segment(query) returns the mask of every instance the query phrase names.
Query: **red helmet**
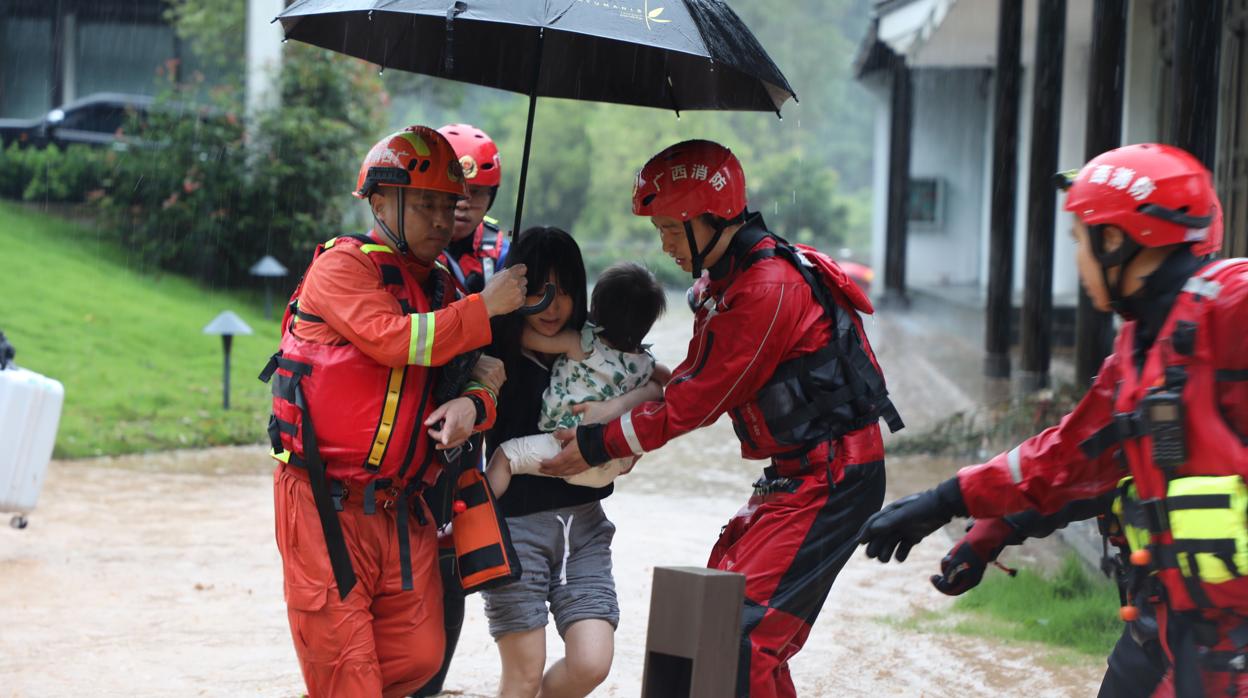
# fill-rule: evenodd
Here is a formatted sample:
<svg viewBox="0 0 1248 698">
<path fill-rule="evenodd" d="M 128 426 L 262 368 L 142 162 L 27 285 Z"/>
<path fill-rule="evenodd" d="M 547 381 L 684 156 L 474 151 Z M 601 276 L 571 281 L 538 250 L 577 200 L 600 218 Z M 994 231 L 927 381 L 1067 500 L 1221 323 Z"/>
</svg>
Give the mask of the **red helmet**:
<svg viewBox="0 0 1248 698">
<path fill-rule="evenodd" d="M 452 146 L 440 133 L 426 126 L 412 126 L 383 138 L 370 149 L 361 166 L 353 195 L 364 200 L 375 191 L 377 186 L 388 186 L 437 191 L 467 197 L 467 191 L 463 170 Z"/>
<path fill-rule="evenodd" d="M 1221 206 L 1212 182 L 1211 174 L 1194 156 L 1179 148 L 1157 144 L 1140 144 L 1126 146 L 1105 152 L 1090 161 L 1075 175 L 1066 179 L 1068 191 L 1065 208 L 1091 226 L 1114 225 L 1142 247 L 1155 247 L 1191 242 L 1193 255 L 1205 256 L 1221 249 L 1223 229 Z"/>
<path fill-rule="evenodd" d="M 469 124 L 448 124 L 437 130 L 449 140 L 457 154 L 468 184 L 473 185 L 496 187 L 501 184 L 501 163 L 498 148 L 491 138 L 483 131 Z"/>
<path fill-rule="evenodd" d="M 704 140 L 689 140 L 668 147 L 650 159 L 637 175 L 633 196 L 633 213 L 639 216 L 667 216 L 686 222 L 706 212 L 723 219 L 734 219 L 744 212 L 746 205 L 745 177 L 741 164 L 729 149 L 719 144 Z"/>
</svg>

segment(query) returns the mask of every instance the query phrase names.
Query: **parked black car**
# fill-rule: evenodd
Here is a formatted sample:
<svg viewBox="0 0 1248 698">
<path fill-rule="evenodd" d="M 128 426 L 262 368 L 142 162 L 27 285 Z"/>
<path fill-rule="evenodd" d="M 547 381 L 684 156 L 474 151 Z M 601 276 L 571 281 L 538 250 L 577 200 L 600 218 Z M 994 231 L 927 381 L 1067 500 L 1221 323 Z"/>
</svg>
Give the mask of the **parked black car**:
<svg viewBox="0 0 1248 698">
<path fill-rule="evenodd" d="M 0 119 L 0 142 L 5 147 L 14 142 L 24 147 L 44 147 L 53 143 L 63 148 L 71 144 L 85 144 L 95 146 L 125 146 L 128 141 L 119 134 L 133 114 L 143 118 L 153 106 L 155 99 L 149 96 L 117 93 L 96 93 L 52 110 L 44 117 L 30 120 Z"/>
</svg>

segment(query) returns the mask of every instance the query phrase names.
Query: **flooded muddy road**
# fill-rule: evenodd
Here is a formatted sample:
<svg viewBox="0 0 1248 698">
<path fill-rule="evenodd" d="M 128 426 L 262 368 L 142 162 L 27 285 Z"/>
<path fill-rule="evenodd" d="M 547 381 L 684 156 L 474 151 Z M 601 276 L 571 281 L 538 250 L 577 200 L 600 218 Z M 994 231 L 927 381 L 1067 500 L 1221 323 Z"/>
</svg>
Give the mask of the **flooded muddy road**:
<svg viewBox="0 0 1248 698">
<path fill-rule="evenodd" d="M 273 536 L 270 463 L 259 446 L 56 463 L 27 530 L 0 529 L 0 696 L 297 696 L 303 692 L 282 602 L 280 567 Z M 926 583 L 951 540 L 939 533 L 915 549 L 906 565 L 885 568 L 859 554 L 846 566 L 792 671 L 801 696 L 1094 695 L 1103 669 L 1101 659 L 1055 661 L 1052 649 L 915 629 L 905 622 L 921 612 L 945 610 L 952 603 Z M 618 527 L 614 549 L 622 619 L 617 637 L 617 657 L 609 678 L 593 695 L 630 697 L 639 695 L 652 568 L 657 565 L 701 565 L 723 524 L 746 499 L 760 464 L 741 461 L 730 425 L 724 420 L 645 457 L 604 504 Z M 913 335 L 882 321 L 870 326 L 900 407 L 914 427 L 947 411 L 960 394 L 926 361 L 904 360 Z M 455 695 L 490 696 L 496 684 L 499 660 L 486 630 L 479 597 L 469 599 L 466 627 L 446 685 Z M 912 457 L 890 461 L 889 499 L 931 484 L 953 471 L 957 464 Z M 680 302 L 652 336 L 659 359 L 673 365 L 684 355 L 690 317 Z M 551 660 L 562 654 L 552 625 L 548 636 Z"/>
</svg>

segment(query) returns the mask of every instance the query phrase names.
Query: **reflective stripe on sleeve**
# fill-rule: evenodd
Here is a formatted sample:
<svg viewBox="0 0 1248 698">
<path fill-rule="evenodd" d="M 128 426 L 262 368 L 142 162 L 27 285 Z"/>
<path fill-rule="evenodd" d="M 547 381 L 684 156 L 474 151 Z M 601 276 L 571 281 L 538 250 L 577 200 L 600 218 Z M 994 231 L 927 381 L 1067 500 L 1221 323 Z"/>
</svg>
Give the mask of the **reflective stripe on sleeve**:
<svg viewBox="0 0 1248 698">
<path fill-rule="evenodd" d="M 624 414 L 620 419 L 620 424 L 623 435 L 630 449 L 634 455 L 642 455 L 645 451 L 641 445 L 631 418 L 631 411 Z"/>
<path fill-rule="evenodd" d="M 408 364 L 417 364 L 427 366 L 431 365 L 433 343 L 435 339 L 435 317 L 433 312 L 410 315 L 411 321 L 411 336 L 409 342 Z"/>
<path fill-rule="evenodd" d="M 1007 454 L 1007 462 L 1012 479 L 1015 484 L 1020 484 L 1023 479 L 1021 468 L 1020 453 L 1019 453 L 1021 446 L 1011 449 Z"/>
</svg>

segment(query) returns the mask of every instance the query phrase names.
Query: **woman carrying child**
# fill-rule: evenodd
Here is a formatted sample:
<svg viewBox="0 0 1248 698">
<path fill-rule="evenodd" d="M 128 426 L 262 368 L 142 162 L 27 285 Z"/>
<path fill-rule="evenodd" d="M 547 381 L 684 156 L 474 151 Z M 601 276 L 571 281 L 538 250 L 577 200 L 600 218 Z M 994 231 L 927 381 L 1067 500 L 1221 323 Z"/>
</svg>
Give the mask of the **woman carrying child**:
<svg viewBox="0 0 1248 698">
<path fill-rule="evenodd" d="M 547 281 L 558 289 L 554 301 L 541 314 L 500 318 L 493 326 L 494 343 L 489 353 L 503 359 L 508 379 L 499 394 L 499 410 L 494 429 L 487 435 L 487 460 L 492 461 L 491 483 L 506 487 L 499 500 L 522 571 L 519 581 L 483 593 L 490 633 L 497 641 L 502 662 L 500 697 L 586 696 L 607 677 L 614 653 L 613 634 L 619 618 L 610 547 L 615 530 L 599 502 L 614 491 L 609 477 L 584 486 L 553 477 L 528 474 L 529 463 L 547 456 L 524 456 L 532 447 L 503 443 L 521 437 L 552 438 L 540 428 L 546 405 L 567 407 L 569 386 L 588 386 L 581 371 L 588 361 L 631 363 L 617 384 L 614 373 L 593 388 L 597 395 L 627 393 L 606 403 L 595 403 L 595 419 L 607 419 L 662 394 L 660 385 L 648 380 L 654 365 L 639 344 L 662 307 L 662 293 L 650 275 L 628 271 L 624 285 L 604 274 L 605 288 L 595 291 L 595 325 L 587 325 L 586 278 L 580 250 L 570 235 L 556 228 L 531 228 L 514 241 L 506 264 L 527 264 L 528 303 L 537 302 Z M 565 645 L 565 656 L 545 671 L 547 605 Z M 620 324 L 618 318 L 638 314 L 640 320 Z M 627 463 L 614 466 L 615 475 L 626 471 Z M 652 310 L 633 314 L 647 301 Z M 574 360 L 584 352 L 586 361 Z"/>
</svg>

